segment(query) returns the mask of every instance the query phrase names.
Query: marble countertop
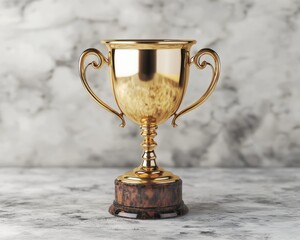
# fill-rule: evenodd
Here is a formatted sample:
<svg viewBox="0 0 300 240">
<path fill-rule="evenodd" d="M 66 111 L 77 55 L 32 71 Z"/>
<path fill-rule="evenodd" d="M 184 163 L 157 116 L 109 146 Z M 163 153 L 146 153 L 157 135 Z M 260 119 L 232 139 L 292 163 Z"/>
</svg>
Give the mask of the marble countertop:
<svg viewBox="0 0 300 240">
<path fill-rule="evenodd" d="M 87 240 L 100 239 L 194 239 L 267 239 L 300 239 L 300 176 L 299 169 L 184 169 L 177 168 L 172 171 L 182 177 L 184 184 L 183 189 L 184 199 L 190 210 L 188 214 L 180 218 L 159 220 L 134 220 L 114 217 L 109 214 L 107 210 L 113 199 L 114 195 L 113 179 L 127 169 L 89 169 L 67 168 L 49 168 L 45 169 L 35 168 L 1 168 L 0 173 L 0 238 L 5 240 L 16 239 L 28 240 L 37 239 L 83 239 Z"/>
</svg>

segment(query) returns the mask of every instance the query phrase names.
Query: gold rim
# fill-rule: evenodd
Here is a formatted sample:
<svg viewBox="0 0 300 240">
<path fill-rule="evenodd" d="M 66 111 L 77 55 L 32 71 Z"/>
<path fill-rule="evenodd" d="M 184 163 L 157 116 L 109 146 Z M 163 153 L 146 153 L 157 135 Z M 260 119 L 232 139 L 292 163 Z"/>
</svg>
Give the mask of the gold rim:
<svg viewBox="0 0 300 240">
<path fill-rule="evenodd" d="M 110 40 L 102 40 L 101 43 L 105 44 L 110 48 L 127 48 L 142 49 L 153 49 L 164 48 L 168 49 L 173 48 L 190 48 L 191 46 L 192 45 L 196 43 L 196 40 L 188 40 L 168 39 L 114 39 Z"/>
<path fill-rule="evenodd" d="M 103 40 L 100 42 L 107 44 L 187 44 L 196 43 L 196 40 L 187 40 L 169 39 L 114 39 L 112 40 Z"/>
</svg>

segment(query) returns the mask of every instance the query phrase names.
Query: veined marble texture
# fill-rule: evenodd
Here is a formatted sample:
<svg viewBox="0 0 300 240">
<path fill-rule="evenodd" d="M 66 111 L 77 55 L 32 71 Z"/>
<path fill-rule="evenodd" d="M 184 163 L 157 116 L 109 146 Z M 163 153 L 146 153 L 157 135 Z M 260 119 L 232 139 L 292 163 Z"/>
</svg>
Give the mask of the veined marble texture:
<svg viewBox="0 0 300 240">
<path fill-rule="evenodd" d="M 300 79 L 300 1 L 218 0 L 214 1 L 180 0 L 167 1 L 135 0 L 87 0 L 59 0 L 0 0 L 0 166 L 138 166 L 141 151 L 140 145 L 139 127 L 129 121 L 124 129 L 119 128 L 119 119 L 98 106 L 88 95 L 81 85 L 78 73 L 78 59 L 83 50 L 90 47 L 98 48 L 107 56 L 107 49 L 99 43 L 101 39 L 120 38 L 164 38 L 195 39 L 199 42 L 192 48 L 192 55 L 205 46 L 212 48 L 220 55 L 222 66 L 220 81 L 212 96 L 199 108 L 178 119 L 179 128 L 173 129 L 169 122 L 159 126 L 157 140 L 158 163 L 163 166 L 273 167 L 282 166 L 300 166 L 300 106 L 299 101 Z M 210 80 L 210 70 L 200 71 L 192 66 L 188 90 L 181 106 L 186 106 L 197 99 L 204 91 Z M 107 66 L 98 71 L 90 70 L 89 78 L 97 94 L 116 108 L 112 94 Z"/>
<path fill-rule="evenodd" d="M 0 198 L 0 240 L 33 240 L 37 239 L 50 240 L 118 240 L 130 239 L 135 240 L 146 239 L 173 240 L 263 240 L 300 240 L 300 207 L 299 203 L 300 193 L 300 176 L 297 169 L 246 169 L 225 169 L 177 168 L 172 170 L 183 178 L 183 198 L 189 209 L 189 214 L 176 218 L 157 220 L 139 220 L 114 217 L 108 213 L 108 208 L 112 203 L 114 196 L 113 182 L 115 177 L 126 169 L 56 168 L 0 168 L 1 193 Z"/>
</svg>

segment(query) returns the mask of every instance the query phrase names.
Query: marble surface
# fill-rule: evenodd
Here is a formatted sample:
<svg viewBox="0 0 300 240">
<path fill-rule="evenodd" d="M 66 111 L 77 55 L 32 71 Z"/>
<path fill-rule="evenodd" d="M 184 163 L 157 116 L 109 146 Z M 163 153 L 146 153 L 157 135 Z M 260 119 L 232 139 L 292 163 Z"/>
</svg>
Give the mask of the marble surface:
<svg viewBox="0 0 300 240">
<path fill-rule="evenodd" d="M 90 47 L 97 47 L 107 56 L 107 49 L 98 41 L 111 38 L 180 38 L 195 39 L 199 41 L 192 49 L 191 56 L 204 47 L 210 47 L 219 53 L 222 63 L 220 82 L 209 100 L 199 108 L 179 119 L 177 129 L 172 129 L 169 122 L 159 127 L 157 140 L 159 144 L 157 152 L 159 162 L 167 166 L 271 167 L 290 166 L 300 167 L 300 106 L 299 102 L 300 76 L 299 60 L 300 56 L 300 1 L 218 0 L 213 1 L 153 0 L 71 0 L 0 0 L 0 166 L 130 166 L 135 166 L 139 160 L 139 128 L 129 121 L 125 130 L 118 127 L 119 119 L 102 109 L 90 98 L 82 87 L 78 75 L 78 59 L 83 50 Z M 207 69 L 201 72 L 192 67 L 189 86 L 182 108 L 197 99 L 209 83 L 210 73 Z M 90 71 L 89 76 L 97 93 L 106 101 L 115 107 L 106 67 L 99 71 Z"/>
<path fill-rule="evenodd" d="M 145 239 L 234 239 L 238 240 L 266 239 L 295 240 L 300 239 L 300 175 L 298 170 L 286 169 L 203 169 L 196 168 L 188 169 L 171 169 L 175 173 L 180 175 L 184 182 L 183 189 L 184 199 L 190 210 L 188 214 L 179 218 L 159 220 L 134 220 L 115 217 L 109 214 L 107 210 L 114 197 L 113 179 L 127 169 L 99 169 L 53 168 L 35 169 L 1 168 L 0 173 L 0 240 L 66 239 L 70 240 L 81 239 L 91 240 L 95 239 L 130 239 L 134 240 Z"/>
</svg>

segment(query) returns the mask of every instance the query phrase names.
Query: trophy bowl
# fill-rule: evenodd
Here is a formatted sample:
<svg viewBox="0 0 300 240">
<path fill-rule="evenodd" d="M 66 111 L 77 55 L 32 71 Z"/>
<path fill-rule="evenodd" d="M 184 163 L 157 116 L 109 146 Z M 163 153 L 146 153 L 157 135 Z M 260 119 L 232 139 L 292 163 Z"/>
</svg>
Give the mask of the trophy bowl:
<svg viewBox="0 0 300 240">
<path fill-rule="evenodd" d="M 141 164 L 132 170 L 125 173 L 115 180 L 115 199 L 109 210 L 111 214 L 122 217 L 142 219 L 157 219 L 174 217 L 183 215 L 189 211 L 182 199 L 182 180 L 171 172 L 159 167 L 156 162 L 156 155 L 154 151 L 157 145 L 155 139 L 157 127 L 172 116 L 172 126 L 176 127 L 176 118 L 196 108 L 206 100 L 214 89 L 219 78 L 220 70 L 220 63 L 218 55 L 212 50 L 207 48 L 199 51 L 191 59 L 190 54 L 191 46 L 197 42 L 193 40 L 167 40 L 148 39 L 144 40 L 103 40 L 102 43 L 106 45 L 108 49 L 107 59 L 99 50 L 92 48 L 85 50 L 80 57 L 79 66 L 81 81 L 88 92 L 99 105 L 119 117 L 121 121 L 121 127 L 126 126 L 124 115 L 140 126 L 143 141 L 141 145 L 143 149 Z M 86 72 L 89 65 L 99 70 L 104 63 L 108 64 L 110 71 L 113 93 L 120 112 L 114 109 L 104 102 L 93 92 L 86 79 Z M 193 63 L 200 69 L 210 66 L 212 70 L 212 80 L 204 94 L 195 102 L 186 108 L 178 112 L 185 93 L 189 77 L 189 68 Z M 90 55 L 97 56 L 97 61 L 93 61 L 85 65 L 85 58 Z M 200 60 L 203 55 L 209 55 L 213 60 L 214 64 Z"/>
</svg>

